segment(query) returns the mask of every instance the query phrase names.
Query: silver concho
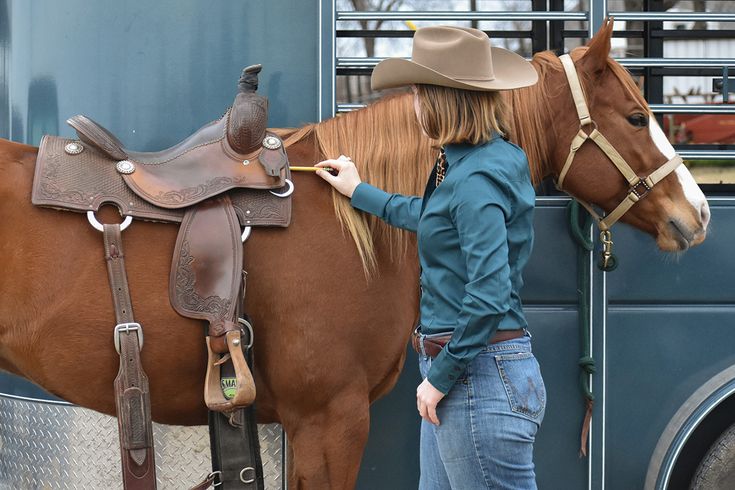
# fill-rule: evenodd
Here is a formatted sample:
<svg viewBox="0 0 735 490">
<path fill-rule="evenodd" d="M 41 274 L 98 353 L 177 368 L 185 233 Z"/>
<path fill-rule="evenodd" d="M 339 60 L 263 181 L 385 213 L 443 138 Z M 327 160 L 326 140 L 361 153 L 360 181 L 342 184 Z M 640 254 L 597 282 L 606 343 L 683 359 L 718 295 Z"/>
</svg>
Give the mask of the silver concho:
<svg viewBox="0 0 735 490">
<path fill-rule="evenodd" d="M 127 160 L 122 160 L 117 163 L 116 166 L 117 171 L 122 174 L 132 174 L 135 170 L 135 165 L 131 162 Z"/>
<path fill-rule="evenodd" d="M 268 136 L 263 140 L 262 144 L 265 148 L 273 150 L 277 149 L 281 147 L 281 140 L 273 136 Z"/>
<path fill-rule="evenodd" d="M 65 152 L 70 155 L 76 155 L 81 153 L 84 149 L 83 145 L 81 143 L 77 142 L 71 142 L 73 143 L 68 143 L 64 148 Z"/>
</svg>

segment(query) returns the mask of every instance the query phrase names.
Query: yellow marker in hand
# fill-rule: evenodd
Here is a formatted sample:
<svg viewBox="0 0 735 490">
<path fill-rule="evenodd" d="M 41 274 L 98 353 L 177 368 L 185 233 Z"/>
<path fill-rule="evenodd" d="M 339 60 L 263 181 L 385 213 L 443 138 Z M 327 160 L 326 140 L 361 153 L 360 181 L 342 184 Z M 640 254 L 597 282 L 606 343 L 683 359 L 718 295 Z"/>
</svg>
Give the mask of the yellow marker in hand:
<svg viewBox="0 0 735 490">
<path fill-rule="evenodd" d="M 295 171 L 311 171 L 315 172 L 315 171 L 319 170 L 320 168 L 321 167 L 300 166 L 289 166 L 290 170 Z M 321 168 L 321 169 L 327 170 L 329 172 L 333 172 L 331 171 L 335 170 L 330 167 L 325 167 Z"/>
</svg>

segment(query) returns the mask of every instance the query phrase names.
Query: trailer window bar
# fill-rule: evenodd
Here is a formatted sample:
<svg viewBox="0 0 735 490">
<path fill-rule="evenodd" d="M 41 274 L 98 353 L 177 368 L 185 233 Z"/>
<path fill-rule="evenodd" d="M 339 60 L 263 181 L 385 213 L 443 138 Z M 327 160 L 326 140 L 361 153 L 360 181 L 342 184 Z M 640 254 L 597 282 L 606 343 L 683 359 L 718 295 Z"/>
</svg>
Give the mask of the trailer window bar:
<svg viewBox="0 0 735 490">
<path fill-rule="evenodd" d="M 522 12 L 485 11 L 446 11 L 442 12 L 416 11 L 394 11 L 380 12 L 358 11 L 338 11 L 336 15 L 336 21 L 367 21 L 371 20 L 394 21 L 469 21 L 473 20 L 482 21 L 521 21 L 525 20 L 550 21 L 556 20 L 575 21 L 586 21 L 590 19 L 587 11 L 577 12 L 532 11 Z"/>
</svg>

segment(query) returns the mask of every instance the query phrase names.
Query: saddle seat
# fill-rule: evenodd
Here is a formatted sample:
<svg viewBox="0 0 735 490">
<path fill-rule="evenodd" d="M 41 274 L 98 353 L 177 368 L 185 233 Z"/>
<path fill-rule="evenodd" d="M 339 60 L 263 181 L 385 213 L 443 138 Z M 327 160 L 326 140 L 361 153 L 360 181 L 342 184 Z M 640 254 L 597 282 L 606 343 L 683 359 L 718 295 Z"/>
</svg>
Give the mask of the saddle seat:
<svg viewBox="0 0 735 490">
<path fill-rule="evenodd" d="M 171 147 L 160 151 L 146 152 L 141 152 L 127 149 L 113 133 L 86 115 L 77 115 L 68 119 L 67 123 L 76 130 L 78 138 L 82 142 L 95 148 L 114 160 L 132 160 L 139 163 L 148 164 L 156 164 L 174 159 L 197 146 L 218 139 L 221 134 L 221 126 L 222 120 L 216 120 L 204 126 L 182 141 Z"/>
<path fill-rule="evenodd" d="M 245 69 L 239 83 L 240 91 L 233 105 L 222 118 L 206 125 L 173 147 L 157 152 L 139 152 L 126 149 L 114 134 L 87 116 L 77 115 L 67 121 L 76 131 L 80 141 L 117 162 L 116 168 L 130 189 L 147 202 L 162 208 L 177 209 L 188 207 L 234 188 L 263 189 L 276 189 L 284 186 L 288 161 L 280 138 L 266 131 L 267 117 L 267 99 L 256 94 L 258 73 L 262 65 L 254 65 Z M 78 150 L 73 146 L 71 154 Z"/>
</svg>

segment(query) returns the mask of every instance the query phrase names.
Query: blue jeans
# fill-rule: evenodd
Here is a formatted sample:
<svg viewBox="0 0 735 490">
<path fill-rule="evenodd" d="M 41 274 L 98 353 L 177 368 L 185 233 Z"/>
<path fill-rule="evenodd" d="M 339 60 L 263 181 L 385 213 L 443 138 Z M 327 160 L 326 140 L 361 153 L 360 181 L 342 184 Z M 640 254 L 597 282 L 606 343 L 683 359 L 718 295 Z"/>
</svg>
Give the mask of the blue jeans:
<svg viewBox="0 0 735 490">
<path fill-rule="evenodd" d="M 530 333 L 523 337 L 488 345 L 471 363 L 447 395 L 437 405 L 438 427 L 422 419 L 420 450 L 420 490 L 445 490 L 508 489 L 521 490 L 536 489 L 533 455 L 533 445 L 538 428 L 543 418 L 546 404 L 546 391 L 537 361 L 531 351 Z M 420 369 L 422 377 L 426 377 L 432 361 L 430 357 L 420 355 Z"/>
</svg>

